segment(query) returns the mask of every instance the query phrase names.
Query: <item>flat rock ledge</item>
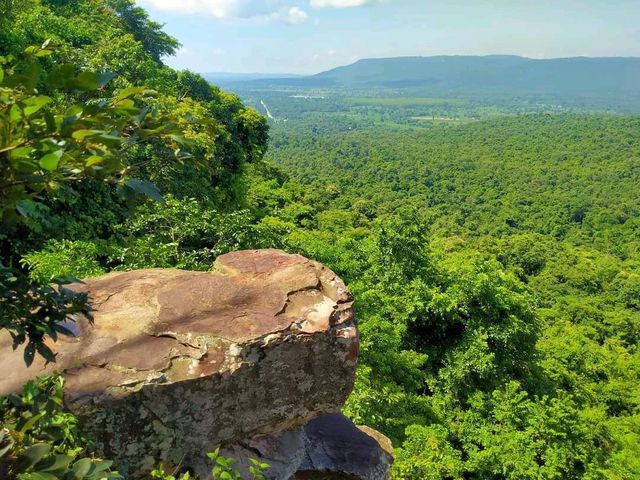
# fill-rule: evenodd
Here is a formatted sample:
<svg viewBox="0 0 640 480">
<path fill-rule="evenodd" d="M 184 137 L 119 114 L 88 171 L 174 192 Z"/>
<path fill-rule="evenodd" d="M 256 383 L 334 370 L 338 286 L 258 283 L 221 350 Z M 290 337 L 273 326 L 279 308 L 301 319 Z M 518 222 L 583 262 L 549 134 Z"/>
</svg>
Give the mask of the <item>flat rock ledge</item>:
<svg viewBox="0 0 640 480">
<path fill-rule="evenodd" d="M 65 404 L 82 419 L 84 431 L 97 442 L 98 453 L 122 465 L 127 478 L 141 478 L 158 462 L 202 469 L 203 454 L 219 445 L 233 445 L 245 439 L 303 431 L 314 418 L 339 412 L 353 386 L 358 352 L 358 339 L 350 295 L 341 279 L 317 262 L 276 250 L 237 251 L 218 258 L 211 273 L 163 269 L 154 269 L 110 274 L 89 280 L 73 288 L 89 293 L 94 310 L 94 324 L 82 317 L 67 325 L 77 335 L 51 345 L 57 353 L 57 364 L 47 365 L 38 359 L 31 368 L 24 367 L 21 350 L 12 351 L 10 337 L 0 332 L 0 371 L 5 372 L 0 379 L 0 395 L 19 390 L 29 378 L 57 371 L 66 379 Z"/>
</svg>

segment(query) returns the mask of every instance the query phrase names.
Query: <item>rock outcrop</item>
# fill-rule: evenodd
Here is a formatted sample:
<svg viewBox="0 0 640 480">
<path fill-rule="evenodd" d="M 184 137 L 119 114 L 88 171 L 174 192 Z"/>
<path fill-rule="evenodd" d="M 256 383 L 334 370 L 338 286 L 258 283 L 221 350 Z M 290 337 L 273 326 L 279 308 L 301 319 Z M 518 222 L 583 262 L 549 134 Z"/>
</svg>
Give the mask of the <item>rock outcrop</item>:
<svg viewBox="0 0 640 480">
<path fill-rule="evenodd" d="M 18 390 L 28 378 L 58 370 L 66 379 L 65 404 L 82 419 L 85 431 L 96 440 L 100 453 L 124 466 L 131 479 L 144 474 L 158 461 L 205 470 L 203 453 L 223 444 L 234 450 L 244 442 L 265 442 L 284 454 L 281 462 L 289 467 L 279 470 L 274 466 L 267 478 L 283 479 L 315 470 L 339 472 L 340 458 L 372 463 L 358 471 L 342 470 L 355 478 L 372 479 L 385 478 L 390 459 L 377 442 L 340 416 L 336 416 L 353 386 L 358 349 L 358 342 L 351 297 L 342 281 L 330 270 L 301 256 L 272 250 L 234 252 L 218 258 L 212 273 L 159 269 L 107 274 L 74 287 L 89 293 L 94 309 L 94 324 L 82 317 L 67 326 L 77 335 L 54 344 L 58 362 L 53 365 L 36 364 L 27 370 L 21 359 L 22 351 L 11 352 L 9 336 L 0 336 L 0 394 Z"/>
<path fill-rule="evenodd" d="M 357 427 L 340 413 L 322 415 L 312 420 L 303 427 L 272 435 L 258 436 L 224 448 L 223 453 L 238 460 L 238 466 L 246 472 L 251 457 L 270 464 L 269 478 L 300 480 L 328 480 L 332 479 L 377 480 L 385 480 L 393 460 L 391 442 L 380 433 L 366 427 Z"/>
</svg>

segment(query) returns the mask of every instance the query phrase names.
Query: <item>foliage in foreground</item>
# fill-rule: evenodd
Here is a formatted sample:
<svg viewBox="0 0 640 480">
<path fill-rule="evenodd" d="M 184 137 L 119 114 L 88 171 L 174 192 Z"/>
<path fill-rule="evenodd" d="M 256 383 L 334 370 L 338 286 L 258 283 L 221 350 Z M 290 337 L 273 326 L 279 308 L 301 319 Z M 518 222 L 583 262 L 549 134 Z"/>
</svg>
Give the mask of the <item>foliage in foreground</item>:
<svg viewBox="0 0 640 480">
<path fill-rule="evenodd" d="M 29 365 L 37 353 L 53 362 L 54 354 L 42 341 L 69 333 L 57 324 L 62 320 L 72 320 L 72 314 L 90 312 L 84 296 L 62 287 L 74 280 L 69 276 L 25 278 L 27 249 L 59 236 L 63 227 L 87 232 L 87 225 L 107 230 L 133 206 L 148 197 L 162 203 L 161 187 L 176 175 L 192 180 L 185 190 L 208 190 L 213 197 L 216 183 L 232 182 L 243 163 L 260 158 L 266 141 L 266 127 L 263 119 L 232 96 L 210 86 L 201 78 L 189 72 L 176 73 L 161 65 L 160 56 L 175 51 L 178 43 L 160 30 L 159 25 L 149 20 L 145 12 L 127 0 L 108 0 L 98 10 L 96 2 L 65 2 L 7 2 L 0 23 L 0 179 L 0 329 L 10 330 L 15 347 L 26 342 L 25 360 Z M 128 40 L 123 57 L 112 58 L 113 46 L 103 42 L 116 38 Z M 138 68 L 144 64 L 146 74 L 137 79 L 123 64 Z M 70 206 L 79 202 L 90 208 L 70 213 Z M 234 196 L 232 185 L 216 193 L 222 196 Z M 139 82 L 144 79 L 159 88 L 154 91 Z M 89 52 L 84 49 L 88 43 L 98 48 Z M 95 23 L 105 27 L 96 34 Z M 51 281 L 60 288 L 50 288 Z"/>
<path fill-rule="evenodd" d="M 159 115 L 142 106 L 138 96 L 155 94 L 142 87 L 132 87 L 120 90 L 112 97 L 106 98 L 99 92 L 113 76 L 78 70 L 72 65 L 58 65 L 43 76 L 40 59 L 54 54 L 46 42 L 40 47 L 28 47 L 21 62 L 13 62 L 11 57 L 0 57 L 0 220 L 2 238 L 15 231 L 17 222 L 31 222 L 46 218 L 46 208 L 41 202 L 55 191 L 88 178 L 101 179 L 118 183 L 121 194 L 130 196 L 140 193 L 162 200 L 158 189 L 147 181 L 131 178 L 132 170 L 122 164 L 123 149 L 145 139 L 171 137 L 174 144 L 179 138 L 170 118 Z M 0 329 L 8 329 L 12 336 L 15 348 L 27 341 L 24 358 L 29 366 L 37 352 L 48 361 L 54 361 L 54 353 L 43 343 L 44 337 L 56 338 L 70 333 L 60 323 L 78 313 L 90 314 L 85 296 L 63 287 L 74 280 L 61 278 L 51 279 L 58 286 L 54 289 L 45 282 L 30 281 L 19 269 L 4 266 L 0 257 Z M 83 102 L 63 107 L 54 105 L 54 96 L 68 93 L 71 100 L 73 92 L 81 92 L 85 95 Z M 51 91 L 51 96 L 39 95 L 39 90 Z"/>
<path fill-rule="evenodd" d="M 124 478 L 111 468 L 113 462 L 94 458 L 90 454 L 90 442 L 79 433 L 77 418 L 63 410 L 63 382 L 60 376 L 49 376 L 28 382 L 21 393 L 0 398 L 0 422 L 2 430 L 4 448 L 0 451 L 0 472 L 3 478 L 22 480 L 120 480 Z"/>
</svg>

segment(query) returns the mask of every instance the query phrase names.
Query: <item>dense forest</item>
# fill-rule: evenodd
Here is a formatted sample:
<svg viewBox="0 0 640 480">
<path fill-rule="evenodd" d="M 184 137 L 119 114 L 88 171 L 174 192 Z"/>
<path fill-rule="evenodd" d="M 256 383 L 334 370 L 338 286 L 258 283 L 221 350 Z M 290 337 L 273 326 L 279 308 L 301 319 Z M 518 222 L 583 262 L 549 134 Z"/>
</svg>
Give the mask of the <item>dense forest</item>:
<svg viewBox="0 0 640 480">
<path fill-rule="evenodd" d="M 10 330 L 16 344 L 26 343 L 25 360 L 54 354 L 43 345 L 42 337 L 68 333 L 55 327 L 55 320 L 86 308 L 85 300 L 49 286 L 113 271 L 162 266 L 209 271 L 216 256 L 235 249 L 276 247 L 321 261 L 341 275 L 354 295 L 361 336 L 361 355 L 356 386 L 344 412 L 356 422 L 378 429 L 392 439 L 397 455 L 392 474 L 395 479 L 640 479 L 640 189 L 640 118 L 631 116 L 558 112 L 551 106 L 510 108 L 508 113 L 464 100 L 339 98 L 312 91 L 314 98 L 290 98 L 298 91 L 275 90 L 268 101 L 276 117 L 284 110 L 289 121 L 271 121 L 270 138 L 267 120 L 233 94 L 222 91 L 194 73 L 173 71 L 161 61 L 179 45 L 130 0 L 0 0 L 0 130 L 1 208 L 0 255 L 0 328 Z M 38 461 L 19 465 L 1 475 L 30 480 L 65 478 L 72 466 L 92 461 L 92 479 L 117 478 L 117 466 L 91 458 L 91 439 L 83 439 L 72 416 L 60 409 L 61 384 L 55 378 L 28 385 L 22 395 L 0 399 L 0 457 L 19 457 L 41 443 L 50 446 L 37 460 L 64 457 L 59 470 L 37 471 Z M 248 92 L 245 103 L 258 107 L 256 92 Z M 154 478 L 170 478 L 158 469 Z"/>
<path fill-rule="evenodd" d="M 359 381 L 348 408 L 350 415 L 391 435 L 396 445 L 403 445 L 394 469 L 399 478 L 636 478 L 640 470 L 633 452 L 638 450 L 638 369 L 639 227 L 638 117 L 591 115 L 535 115 L 496 118 L 471 124 L 434 124 L 427 128 L 371 127 L 340 133 L 320 132 L 315 136 L 307 123 L 275 127 L 269 159 L 279 164 L 319 195 L 313 210 L 284 206 L 297 228 L 290 236 L 347 278 L 359 302 L 365 350 Z"/>
</svg>

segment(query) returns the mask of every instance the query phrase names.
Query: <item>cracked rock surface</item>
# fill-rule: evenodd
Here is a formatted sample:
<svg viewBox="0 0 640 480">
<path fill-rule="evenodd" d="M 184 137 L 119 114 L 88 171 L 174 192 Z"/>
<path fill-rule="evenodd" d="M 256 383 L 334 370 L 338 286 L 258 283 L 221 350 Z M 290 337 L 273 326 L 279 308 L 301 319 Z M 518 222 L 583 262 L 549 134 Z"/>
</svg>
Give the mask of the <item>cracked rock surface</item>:
<svg viewBox="0 0 640 480">
<path fill-rule="evenodd" d="M 94 326 L 82 318 L 68 325 L 78 336 L 57 341 L 52 347 L 58 354 L 56 364 L 46 366 L 38 359 L 31 368 L 24 367 L 21 350 L 12 351 L 9 334 L 0 333 L 0 395 L 20 389 L 27 379 L 57 370 L 66 378 L 65 403 L 82 419 L 87 434 L 96 440 L 100 454 L 117 462 L 131 479 L 145 475 L 159 460 L 169 464 L 195 465 L 202 461 L 203 454 L 221 444 L 230 444 L 259 434 L 276 434 L 302 426 L 318 416 L 339 411 L 353 386 L 358 349 L 358 342 L 351 297 L 342 281 L 332 272 L 316 262 L 276 250 L 239 251 L 219 257 L 211 273 L 161 269 L 113 273 L 87 281 L 75 288 L 89 293 L 94 309 Z"/>
</svg>

